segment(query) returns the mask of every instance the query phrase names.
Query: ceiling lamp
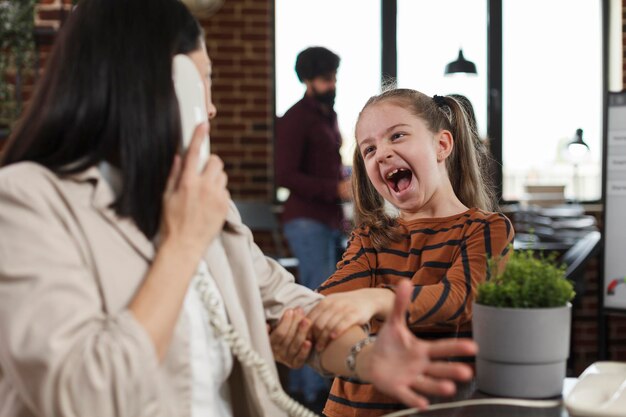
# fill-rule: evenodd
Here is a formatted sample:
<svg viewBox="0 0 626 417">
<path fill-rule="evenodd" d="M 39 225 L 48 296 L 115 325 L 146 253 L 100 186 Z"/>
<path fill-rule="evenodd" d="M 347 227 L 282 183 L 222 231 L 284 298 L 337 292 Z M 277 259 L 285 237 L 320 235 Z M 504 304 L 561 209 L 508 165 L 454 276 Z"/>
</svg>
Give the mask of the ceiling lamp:
<svg viewBox="0 0 626 417">
<path fill-rule="evenodd" d="M 446 65 L 444 74 L 447 75 L 458 73 L 477 74 L 476 67 L 474 63 L 465 59 L 463 55 L 462 49 L 460 49 L 459 54 L 457 60 L 453 61 Z"/>
</svg>

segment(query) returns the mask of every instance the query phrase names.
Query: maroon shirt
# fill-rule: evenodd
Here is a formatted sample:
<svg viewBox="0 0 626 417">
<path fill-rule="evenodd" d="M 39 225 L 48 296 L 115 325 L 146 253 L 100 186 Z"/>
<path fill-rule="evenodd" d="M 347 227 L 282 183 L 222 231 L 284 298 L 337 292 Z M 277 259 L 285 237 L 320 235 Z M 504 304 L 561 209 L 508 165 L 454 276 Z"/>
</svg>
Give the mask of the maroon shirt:
<svg viewBox="0 0 626 417">
<path fill-rule="evenodd" d="M 343 213 L 338 193 L 338 184 L 343 177 L 341 157 L 339 151 L 342 140 L 339 132 L 336 113 L 332 110 L 329 114 L 324 113 L 322 105 L 313 98 L 306 96 L 291 107 L 276 123 L 275 170 L 277 185 L 290 189 L 290 195 L 285 204 L 282 218 L 283 222 L 302 217 L 316 220 L 336 229 L 340 229 L 343 218 Z"/>
</svg>

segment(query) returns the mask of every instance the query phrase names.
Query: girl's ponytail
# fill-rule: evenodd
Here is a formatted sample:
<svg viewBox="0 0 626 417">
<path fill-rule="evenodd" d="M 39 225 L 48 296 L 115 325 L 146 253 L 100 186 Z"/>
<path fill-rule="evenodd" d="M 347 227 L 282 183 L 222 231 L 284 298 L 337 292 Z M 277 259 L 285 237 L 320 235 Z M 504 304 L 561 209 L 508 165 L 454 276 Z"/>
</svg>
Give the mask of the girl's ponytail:
<svg viewBox="0 0 626 417">
<path fill-rule="evenodd" d="M 492 184 L 490 180 L 489 171 L 491 158 L 486 145 L 478 134 L 472 107 L 470 102 L 462 96 L 446 96 L 443 101 L 445 104 L 437 106 L 447 117 L 454 140 L 454 149 L 446 161 L 446 167 L 454 192 L 462 203 L 469 207 L 477 207 L 484 210 L 491 211 L 495 210 L 496 206 Z"/>
</svg>

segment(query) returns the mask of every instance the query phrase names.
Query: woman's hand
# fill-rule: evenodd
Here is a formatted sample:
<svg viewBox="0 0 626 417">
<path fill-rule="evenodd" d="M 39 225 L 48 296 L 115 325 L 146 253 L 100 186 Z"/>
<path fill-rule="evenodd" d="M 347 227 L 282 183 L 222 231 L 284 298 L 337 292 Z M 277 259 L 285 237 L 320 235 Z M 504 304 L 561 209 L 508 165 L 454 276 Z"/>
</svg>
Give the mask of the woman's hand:
<svg viewBox="0 0 626 417">
<path fill-rule="evenodd" d="M 327 295 L 307 316 L 312 322 L 312 327 L 316 350 L 321 351 L 332 341 L 353 325 L 365 325 L 375 316 L 385 317 L 390 312 L 393 305 L 394 293 L 388 289 L 367 288 L 352 291 Z"/>
<path fill-rule="evenodd" d="M 198 163 L 202 141 L 208 129 L 208 124 L 197 126 L 184 160 L 176 156 L 167 182 L 163 197 L 159 247 L 144 281 L 136 295 L 129 304 L 129 308 L 137 320 L 146 330 L 150 336 L 160 359 L 164 358 L 168 349 L 190 281 L 194 275 L 202 255 L 223 226 L 228 209 L 230 196 L 226 188 L 227 178 L 223 170 L 223 162 L 216 156 L 211 156 L 203 170 L 198 174 Z"/>
<path fill-rule="evenodd" d="M 222 228 L 228 210 L 230 195 L 226 187 L 227 183 L 227 176 L 223 169 L 223 163 L 220 158 L 215 155 L 210 156 L 202 172 L 197 172 L 198 162 L 202 141 L 208 129 L 208 124 L 201 124 L 195 128 L 193 137 L 183 161 L 177 154 L 175 158 L 163 197 L 163 211 L 161 229 L 161 235 L 162 241 L 169 240 L 183 245 L 198 260 L 209 244 Z"/>
<path fill-rule="evenodd" d="M 312 347 L 310 336 L 311 321 L 307 319 L 301 307 L 294 309 L 287 309 L 283 314 L 277 326 L 272 330 L 268 328 L 270 335 L 270 341 L 275 360 L 289 367 L 294 369 L 302 367 L 308 357 Z"/>
<path fill-rule="evenodd" d="M 477 345 L 471 340 L 451 339 L 429 342 L 418 339 L 409 330 L 406 323 L 406 314 L 410 301 L 411 286 L 407 280 L 403 280 L 396 288 L 396 297 L 392 312 L 378 334 L 377 339 L 371 348 L 357 356 L 356 371 L 374 384 L 378 390 L 398 399 L 409 406 L 422 409 L 428 405 L 427 399 L 419 394 L 442 396 L 453 395 L 456 389 L 453 381 L 466 381 L 472 378 L 472 370 L 468 365 L 447 361 L 446 358 L 476 355 Z"/>
</svg>

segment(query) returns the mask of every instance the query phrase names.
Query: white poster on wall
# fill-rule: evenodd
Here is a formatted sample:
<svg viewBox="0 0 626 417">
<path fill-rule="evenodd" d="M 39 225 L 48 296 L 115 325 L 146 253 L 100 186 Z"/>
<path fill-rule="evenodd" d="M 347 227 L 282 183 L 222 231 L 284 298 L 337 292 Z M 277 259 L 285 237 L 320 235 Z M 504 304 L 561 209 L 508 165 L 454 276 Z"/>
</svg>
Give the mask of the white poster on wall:
<svg viewBox="0 0 626 417">
<path fill-rule="evenodd" d="M 626 309 L 626 258 L 625 254 L 626 244 L 626 93 L 609 93 L 609 100 L 607 124 L 606 171 L 605 208 L 604 275 L 604 284 L 603 293 L 604 307 L 615 309 Z"/>
</svg>

